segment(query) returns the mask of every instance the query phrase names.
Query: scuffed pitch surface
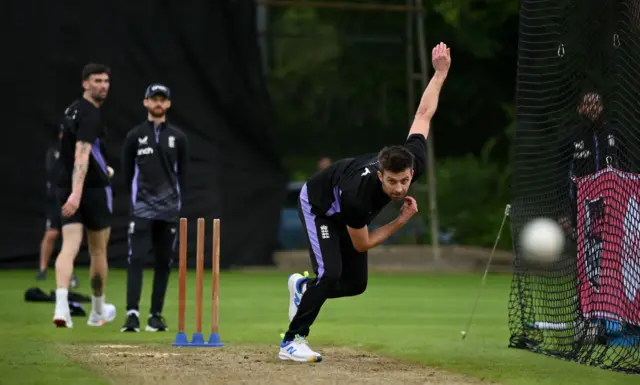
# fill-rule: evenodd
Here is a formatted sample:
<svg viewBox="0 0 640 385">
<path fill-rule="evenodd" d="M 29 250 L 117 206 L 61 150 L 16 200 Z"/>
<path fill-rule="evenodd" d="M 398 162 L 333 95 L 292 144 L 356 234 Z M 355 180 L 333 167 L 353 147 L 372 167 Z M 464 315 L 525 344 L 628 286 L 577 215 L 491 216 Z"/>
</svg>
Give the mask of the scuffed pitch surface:
<svg viewBox="0 0 640 385">
<path fill-rule="evenodd" d="M 369 353 L 346 348 L 323 347 L 319 349 L 326 361 L 314 364 L 283 362 L 277 358 L 278 350 L 270 347 L 240 346 L 226 346 L 222 348 L 191 348 L 153 347 L 138 345 L 75 345 L 64 347 L 64 352 L 69 358 L 108 378 L 115 385 L 134 384 L 139 385 L 208 384 L 221 384 L 238 385 L 242 384 L 287 385 L 313 384 L 388 385 L 429 384 L 452 385 L 487 384 L 479 380 L 436 369 L 415 365 Z"/>
</svg>

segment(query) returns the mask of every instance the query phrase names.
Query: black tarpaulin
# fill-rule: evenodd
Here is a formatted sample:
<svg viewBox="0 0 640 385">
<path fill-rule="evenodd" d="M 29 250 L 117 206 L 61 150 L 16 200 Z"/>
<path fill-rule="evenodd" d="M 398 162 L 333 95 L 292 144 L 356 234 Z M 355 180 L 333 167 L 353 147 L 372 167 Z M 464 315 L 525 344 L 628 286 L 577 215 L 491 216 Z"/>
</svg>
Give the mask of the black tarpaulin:
<svg viewBox="0 0 640 385">
<path fill-rule="evenodd" d="M 190 169 L 183 215 L 189 218 L 190 251 L 195 252 L 196 218 L 207 218 L 207 257 L 209 261 L 213 217 L 221 219 L 222 265 L 269 263 L 275 243 L 284 188 L 284 178 L 271 136 L 272 116 L 262 75 L 255 25 L 255 5 L 250 0 L 188 1 L 74 1 L 55 3 L 12 0 L 3 5 L 2 15 L 4 56 L 0 61 L 3 93 L 3 126 L 5 145 L 1 153 L 4 194 L 2 200 L 0 266 L 17 265 L 36 268 L 38 251 L 45 224 L 45 157 L 46 147 L 65 107 L 81 94 L 80 70 L 87 62 L 100 62 L 112 67 L 112 89 L 102 111 L 109 131 L 107 145 L 109 159 L 117 173 L 114 179 L 114 217 L 109 254 L 111 266 L 126 262 L 127 249 L 128 198 L 125 194 L 120 166 L 120 145 L 129 129 L 147 117 L 142 101 L 146 85 L 159 81 L 173 89 L 173 107 L 168 118 L 187 133 L 191 150 Z"/>
</svg>

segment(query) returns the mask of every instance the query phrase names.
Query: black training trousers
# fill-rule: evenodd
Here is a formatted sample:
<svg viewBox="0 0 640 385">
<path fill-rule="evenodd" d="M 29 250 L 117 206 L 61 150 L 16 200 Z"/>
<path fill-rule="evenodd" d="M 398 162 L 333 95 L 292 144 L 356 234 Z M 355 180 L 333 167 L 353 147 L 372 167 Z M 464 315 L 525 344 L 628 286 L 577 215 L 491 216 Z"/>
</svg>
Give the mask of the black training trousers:
<svg viewBox="0 0 640 385">
<path fill-rule="evenodd" d="M 144 264 L 145 258 L 149 253 L 153 252 L 155 262 L 150 314 L 161 314 L 163 309 L 171 267 L 174 259 L 177 237 L 176 225 L 174 221 L 155 220 L 133 217 L 129 224 L 128 236 L 129 246 L 127 287 L 127 311 L 132 310 L 138 311 L 142 288 Z"/>
<path fill-rule="evenodd" d="M 355 250 L 345 225 L 330 217 L 314 215 L 311 211 L 305 184 L 301 191 L 298 207 L 300 218 L 305 229 L 310 246 L 310 255 L 314 272 L 317 277 L 307 282 L 307 287 L 299 305 L 298 310 L 285 335 L 285 340 L 292 340 L 296 335 L 307 336 L 326 299 L 353 296 L 361 294 L 366 290 L 368 277 L 368 260 L 366 251 L 362 253 Z"/>
</svg>

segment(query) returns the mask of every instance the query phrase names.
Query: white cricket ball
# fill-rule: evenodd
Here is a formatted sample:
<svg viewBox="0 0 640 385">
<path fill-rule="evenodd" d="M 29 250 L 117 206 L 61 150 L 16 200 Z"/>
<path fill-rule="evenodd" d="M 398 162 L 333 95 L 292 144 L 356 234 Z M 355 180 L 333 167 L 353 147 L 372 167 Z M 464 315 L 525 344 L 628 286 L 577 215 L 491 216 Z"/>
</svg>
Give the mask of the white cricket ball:
<svg viewBox="0 0 640 385">
<path fill-rule="evenodd" d="M 466 336 L 466 332 L 465 331 L 461 331 L 460 333 L 463 337 Z"/>
<path fill-rule="evenodd" d="M 114 173 L 114 169 L 112 167 L 108 166 L 107 169 L 107 174 L 109 178 L 113 177 Z"/>
<path fill-rule="evenodd" d="M 561 256 L 564 247 L 565 237 L 562 229 L 556 221 L 546 218 L 537 218 L 526 223 L 520 234 L 520 245 L 526 259 L 536 262 L 545 263 L 550 263 L 558 260 Z"/>
</svg>

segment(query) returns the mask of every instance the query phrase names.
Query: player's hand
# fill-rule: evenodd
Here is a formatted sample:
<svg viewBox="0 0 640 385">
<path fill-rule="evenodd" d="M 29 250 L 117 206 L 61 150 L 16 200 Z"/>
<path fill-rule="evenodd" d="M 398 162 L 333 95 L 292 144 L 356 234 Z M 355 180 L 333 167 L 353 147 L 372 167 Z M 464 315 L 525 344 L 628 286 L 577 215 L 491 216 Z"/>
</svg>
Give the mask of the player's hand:
<svg viewBox="0 0 640 385">
<path fill-rule="evenodd" d="M 433 48 L 432 53 L 432 63 L 435 70 L 440 73 L 447 74 L 449 69 L 451 65 L 451 61 L 450 50 L 445 43 L 441 42 Z"/>
<path fill-rule="evenodd" d="M 64 205 L 63 204 L 62 211 L 62 215 L 66 217 L 69 217 L 73 215 L 78 209 L 80 204 L 81 196 L 81 195 L 76 193 L 72 193 L 69 197 Z"/>
<path fill-rule="evenodd" d="M 403 205 L 400 210 L 400 215 L 399 213 L 398 219 L 404 224 L 408 222 L 418 211 L 417 203 L 415 199 L 409 196 L 407 196 Z"/>
</svg>

